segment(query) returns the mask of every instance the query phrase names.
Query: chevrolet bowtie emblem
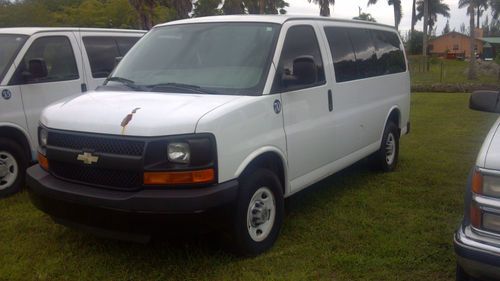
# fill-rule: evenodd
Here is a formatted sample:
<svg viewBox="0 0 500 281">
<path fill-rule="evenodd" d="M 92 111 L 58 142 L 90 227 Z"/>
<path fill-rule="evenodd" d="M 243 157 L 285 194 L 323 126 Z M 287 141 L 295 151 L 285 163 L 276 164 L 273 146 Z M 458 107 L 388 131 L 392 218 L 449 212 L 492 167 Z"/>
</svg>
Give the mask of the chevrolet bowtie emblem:
<svg viewBox="0 0 500 281">
<path fill-rule="evenodd" d="M 95 156 L 94 157 L 91 153 L 85 152 L 83 154 L 79 154 L 77 157 L 77 160 L 81 161 L 85 164 L 90 165 L 94 163 L 97 163 L 99 159 L 99 157 Z"/>
</svg>

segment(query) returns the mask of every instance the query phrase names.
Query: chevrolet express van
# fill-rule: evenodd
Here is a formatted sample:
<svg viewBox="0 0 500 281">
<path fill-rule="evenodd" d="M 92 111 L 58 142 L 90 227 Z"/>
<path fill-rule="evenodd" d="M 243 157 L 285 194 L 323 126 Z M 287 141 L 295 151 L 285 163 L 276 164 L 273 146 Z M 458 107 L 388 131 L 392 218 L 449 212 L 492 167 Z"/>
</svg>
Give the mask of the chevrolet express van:
<svg viewBox="0 0 500 281">
<path fill-rule="evenodd" d="M 58 28 L 0 28 L 0 187 L 0 198 L 15 193 L 24 185 L 25 171 L 28 165 L 36 158 L 37 142 L 37 131 L 40 114 L 43 108 L 56 100 L 83 92 L 89 89 L 93 90 L 105 80 L 115 66 L 115 57 L 122 57 L 145 32 L 143 31 L 102 29 Z"/>
<path fill-rule="evenodd" d="M 454 244 L 457 261 L 456 280 L 461 281 L 484 280 L 482 281 L 500 280 L 500 130 L 500 117 L 492 126 L 482 145 L 475 164 L 472 168 L 468 181 L 465 196 L 465 210 L 462 222 L 454 236 Z M 477 91 L 472 94 L 470 100 L 470 108 L 476 110 L 495 113 L 500 113 L 500 91 Z"/>
<path fill-rule="evenodd" d="M 228 221 L 224 221 L 233 250 L 244 255 L 256 255 L 270 248 L 277 238 L 284 216 L 284 199 L 367 156 L 383 171 L 394 171 L 398 161 L 399 138 L 409 131 L 410 81 L 403 45 L 395 29 L 386 25 L 315 17 L 273 16 L 218 16 L 177 21 L 157 26 L 141 39 L 120 63 L 102 87 L 92 92 L 51 105 L 42 112 L 39 130 L 39 164 L 29 169 L 27 180 L 33 203 L 60 223 L 122 238 L 124 234 L 147 235 L 148 227 L 162 222 L 162 217 L 171 214 L 194 214 L 227 207 Z"/>
</svg>

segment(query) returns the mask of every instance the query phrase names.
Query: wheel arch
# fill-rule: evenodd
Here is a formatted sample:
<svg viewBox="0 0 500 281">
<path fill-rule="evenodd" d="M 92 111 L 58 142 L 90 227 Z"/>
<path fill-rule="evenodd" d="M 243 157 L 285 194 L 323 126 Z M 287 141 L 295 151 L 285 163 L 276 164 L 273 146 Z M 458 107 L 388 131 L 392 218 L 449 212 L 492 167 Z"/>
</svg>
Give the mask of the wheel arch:
<svg viewBox="0 0 500 281">
<path fill-rule="evenodd" d="M 399 106 L 395 105 L 393 106 L 392 106 L 390 110 L 389 110 L 384 123 L 384 128 L 389 121 L 393 121 L 397 126 L 400 132 L 401 132 L 402 125 L 401 122 L 401 112 L 399 108 Z"/>
<path fill-rule="evenodd" d="M 287 178 L 287 164 L 285 154 L 279 149 L 275 147 L 264 147 L 259 149 L 248 155 L 238 168 L 236 171 L 235 176 L 237 178 L 247 175 L 259 168 L 265 168 L 270 170 L 274 172 L 278 177 L 282 185 L 283 191 L 283 195 L 289 194 L 289 186 Z"/>
<path fill-rule="evenodd" d="M 28 161 L 33 161 L 34 157 L 30 140 L 28 133 L 21 127 L 15 124 L 7 123 L 0 123 L 0 137 L 10 139 L 21 145 L 27 157 Z"/>
</svg>

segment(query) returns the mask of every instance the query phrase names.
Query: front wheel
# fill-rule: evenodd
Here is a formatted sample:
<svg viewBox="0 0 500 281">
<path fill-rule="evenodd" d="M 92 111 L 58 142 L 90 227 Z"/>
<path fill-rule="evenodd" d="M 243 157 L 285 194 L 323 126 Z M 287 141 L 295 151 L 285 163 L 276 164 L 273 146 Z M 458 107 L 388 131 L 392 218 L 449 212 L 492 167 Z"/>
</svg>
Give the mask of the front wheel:
<svg viewBox="0 0 500 281">
<path fill-rule="evenodd" d="M 274 173 L 265 169 L 259 169 L 252 173 L 245 176 L 241 182 L 240 190 L 236 204 L 236 211 L 233 215 L 233 230 L 231 234 L 233 250 L 239 255 L 248 256 L 252 256 L 260 254 L 272 247 L 278 236 L 283 221 L 284 213 L 284 202 L 282 188 L 280 181 Z"/>
<path fill-rule="evenodd" d="M 18 144 L 8 139 L 0 138 L 0 198 L 8 196 L 17 192 L 21 189 L 24 184 L 25 173 L 28 163 L 23 150 Z"/>
<path fill-rule="evenodd" d="M 383 135 L 381 145 L 379 149 L 373 156 L 373 163 L 376 168 L 385 172 L 389 172 L 394 171 L 396 167 L 398 162 L 399 152 L 399 130 L 397 126 L 393 122 L 389 121 L 386 125 Z"/>
</svg>

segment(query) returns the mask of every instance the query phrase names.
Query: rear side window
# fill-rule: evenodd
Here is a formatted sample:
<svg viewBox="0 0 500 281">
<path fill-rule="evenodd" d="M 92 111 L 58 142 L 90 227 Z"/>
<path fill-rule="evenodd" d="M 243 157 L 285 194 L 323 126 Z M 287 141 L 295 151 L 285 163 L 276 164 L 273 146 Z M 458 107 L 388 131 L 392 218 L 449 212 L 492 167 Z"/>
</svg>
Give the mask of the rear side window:
<svg viewBox="0 0 500 281">
<path fill-rule="evenodd" d="M 74 80 L 79 78 L 78 70 L 73 50 L 69 39 L 65 36 L 49 36 L 39 38 L 34 41 L 26 53 L 18 68 L 14 77 L 10 84 L 26 84 Z"/>
<path fill-rule="evenodd" d="M 316 35 L 312 26 L 306 25 L 292 26 L 287 32 L 283 47 L 273 88 L 273 92 L 279 92 L 295 90 L 311 87 L 325 83 L 325 76 L 323 63 Z"/>
<path fill-rule="evenodd" d="M 389 74 L 402 72 L 406 71 L 406 65 L 404 57 L 404 53 L 401 47 L 400 42 L 398 37 L 395 33 L 377 30 L 372 30 L 373 39 L 375 44 L 377 48 L 377 54 L 378 64 L 381 70 L 379 75 Z"/>
<path fill-rule="evenodd" d="M 96 36 L 94 37 L 84 37 L 83 40 L 90 64 L 93 78 L 106 78 L 112 71 L 116 64 L 116 58 L 123 57 L 139 38 L 115 37 L 108 37 Z"/>
<path fill-rule="evenodd" d="M 356 59 L 352 45 L 349 37 L 346 28 L 329 27 L 325 27 L 325 32 L 330 48 L 332 55 L 334 65 L 336 80 L 338 82 L 343 82 L 358 79 L 358 73 L 356 63 Z"/>
<path fill-rule="evenodd" d="M 399 37 L 394 33 L 385 31 L 364 29 L 360 28 L 332 27 L 325 27 L 324 29 L 330 48 L 333 60 L 336 79 L 337 82 L 342 82 L 395 73 L 406 71 L 406 65 L 403 51 L 400 44 Z"/>
</svg>

